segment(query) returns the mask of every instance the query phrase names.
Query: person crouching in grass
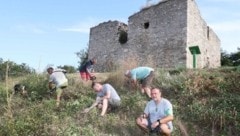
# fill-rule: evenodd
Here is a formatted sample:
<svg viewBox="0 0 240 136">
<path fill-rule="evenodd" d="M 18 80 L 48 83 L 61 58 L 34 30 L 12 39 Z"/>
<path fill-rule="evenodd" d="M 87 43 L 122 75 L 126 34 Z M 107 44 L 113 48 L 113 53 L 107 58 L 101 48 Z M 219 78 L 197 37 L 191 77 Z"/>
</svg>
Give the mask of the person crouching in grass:
<svg viewBox="0 0 240 136">
<path fill-rule="evenodd" d="M 64 71 L 53 71 L 55 70 L 51 67 L 50 66 L 47 70 L 47 71 L 49 75 L 49 81 L 48 86 L 52 93 L 54 89 L 55 90 L 56 90 L 57 95 L 56 102 L 56 107 L 58 108 L 60 104 L 60 101 L 63 90 L 68 86 L 68 80 L 63 72 Z"/>
<path fill-rule="evenodd" d="M 141 116 L 137 118 L 136 122 L 139 127 L 143 130 L 148 133 L 162 133 L 168 136 L 170 136 L 171 133 L 173 129 L 173 126 L 172 121 L 174 117 L 173 115 L 173 111 L 172 104 L 166 99 L 161 96 L 161 90 L 157 88 L 153 88 L 151 91 L 151 94 L 152 100 L 148 102 L 145 108 L 144 112 Z"/>
<path fill-rule="evenodd" d="M 114 108 L 120 106 L 121 100 L 121 99 L 118 94 L 116 90 L 109 84 L 101 84 L 97 82 L 93 82 L 92 84 L 92 88 L 94 89 L 97 94 L 96 101 L 88 108 L 84 109 L 83 113 L 87 113 L 88 112 L 93 108 L 97 106 L 100 110 L 101 108 L 101 112 L 100 116 L 104 116 L 106 113 L 108 108 Z"/>
</svg>

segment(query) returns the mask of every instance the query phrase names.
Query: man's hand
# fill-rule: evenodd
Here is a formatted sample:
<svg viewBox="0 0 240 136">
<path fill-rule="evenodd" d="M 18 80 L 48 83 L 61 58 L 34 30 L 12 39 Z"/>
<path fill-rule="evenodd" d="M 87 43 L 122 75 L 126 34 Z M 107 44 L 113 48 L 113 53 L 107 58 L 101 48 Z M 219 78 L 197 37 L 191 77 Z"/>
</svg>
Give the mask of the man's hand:
<svg viewBox="0 0 240 136">
<path fill-rule="evenodd" d="M 90 110 L 90 108 L 86 108 L 83 112 L 84 113 L 88 113 Z"/>
<path fill-rule="evenodd" d="M 96 76 L 92 73 L 90 73 L 90 80 L 96 80 Z"/>
<path fill-rule="evenodd" d="M 147 119 L 147 118 L 146 114 L 142 114 L 140 117 L 141 122 L 143 119 Z"/>
<path fill-rule="evenodd" d="M 152 122 L 151 128 L 154 129 L 159 125 L 159 122 L 157 121 L 153 123 Z"/>
</svg>

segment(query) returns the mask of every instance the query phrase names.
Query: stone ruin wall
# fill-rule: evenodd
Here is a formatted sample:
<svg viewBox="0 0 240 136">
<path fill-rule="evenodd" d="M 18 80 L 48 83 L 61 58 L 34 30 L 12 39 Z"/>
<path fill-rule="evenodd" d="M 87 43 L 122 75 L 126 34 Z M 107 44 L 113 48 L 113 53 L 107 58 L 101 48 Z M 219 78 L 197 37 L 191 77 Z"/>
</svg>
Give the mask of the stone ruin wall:
<svg viewBox="0 0 240 136">
<path fill-rule="evenodd" d="M 134 63 L 139 66 L 148 65 L 148 66 L 169 68 L 181 66 L 192 68 L 192 56 L 189 51 L 188 47 L 194 45 L 199 45 L 201 50 L 202 54 L 197 57 L 198 61 L 197 67 L 201 68 L 208 66 L 209 67 L 216 67 L 220 66 L 220 42 L 218 38 L 211 28 L 210 29 L 202 18 L 201 19 L 200 13 L 194 0 L 167 0 L 158 4 L 142 10 L 139 12 L 129 17 L 128 26 L 126 24 L 116 21 L 110 21 L 102 23 L 92 28 L 90 32 L 89 49 L 89 58 L 97 57 L 98 61 L 96 67 L 96 71 L 109 71 L 113 68 L 119 67 L 125 65 L 126 63 L 130 65 Z M 122 45 L 119 41 L 119 33 L 121 29 L 128 33 L 128 41 Z"/>
<path fill-rule="evenodd" d="M 96 71 L 108 71 L 112 70 L 112 67 L 117 67 L 117 64 L 121 64 L 124 56 L 124 50 L 126 50 L 127 46 L 128 45 L 121 45 L 119 41 L 119 31 L 123 29 L 127 32 L 127 25 L 121 22 L 117 21 L 110 21 L 99 24 L 98 26 L 91 28 L 90 32 L 89 49 L 88 54 L 89 52 L 89 57 L 90 59 L 94 57 L 98 58 L 97 59 L 97 64 L 95 67 Z"/>
<path fill-rule="evenodd" d="M 167 1 L 164 1 L 160 3 L 149 8 L 143 10 L 129 17 L 129 32 L 128 30 L 129 35 L 129 39 L 128 43 L 131 50 L 129 51 L 135 51 L 138 57 L 140 64 L 138 65 L 153 65 L 156 67 L 161 67 L 170 68 L 181 65 L 185 66 L 186 62 L 186 43 L 187 21 L 186 23 L 187 15 L 187 4 L 186 0 L 171 0 Z"/>
<path fill-rule="evenodd" d="M 216 34 L 214 32 L 206 23 L 202 18 L 198 9 L 195 1 L 192 1 L 188 2 L 188 17 L 187 21 L 188 25 L 187 36 L 187 46 L 193 46 L 198 45 L 200 49 L 201 53 L 200 55 L 197 55 L 197 68 L 215 68 L 220 66 L 220 57 L 221 59 L 220 52 L 220 41 Z M 193 58 L 189 50 L 187 50 L 187 67 L 192 69 L 193 65 Z"/>
</svg>

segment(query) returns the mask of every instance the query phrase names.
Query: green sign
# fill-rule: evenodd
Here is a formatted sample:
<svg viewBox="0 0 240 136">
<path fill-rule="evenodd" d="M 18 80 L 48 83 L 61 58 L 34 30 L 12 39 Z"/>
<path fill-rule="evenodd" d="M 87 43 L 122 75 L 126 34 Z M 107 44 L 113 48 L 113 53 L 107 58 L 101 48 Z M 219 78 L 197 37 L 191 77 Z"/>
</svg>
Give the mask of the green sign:
<svg viewBox="0 0 240 136">
<path fill-rule="evenodd" d="M 193 46 L 189 47 L 189 49 L 190 51 L 193 56 L 193 68 L 196 68 L 196 56 L 197 54 L 201 54 L 199 47 L 200 46 Z"/>
</svg>

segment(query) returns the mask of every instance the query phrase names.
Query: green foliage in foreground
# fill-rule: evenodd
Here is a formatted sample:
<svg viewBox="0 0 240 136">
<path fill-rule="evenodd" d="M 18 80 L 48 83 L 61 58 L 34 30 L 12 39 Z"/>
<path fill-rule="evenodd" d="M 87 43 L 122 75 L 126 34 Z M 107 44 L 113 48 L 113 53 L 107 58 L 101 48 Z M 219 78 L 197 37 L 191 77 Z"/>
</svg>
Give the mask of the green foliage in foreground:
<svg viewBox="0 0 240 136">
<path fill-rule="evenodd" d="M 10 103 L 10 108 L 7 106 L 6 89 L 3 84 L 0 84 L 0 135 L 9 136 L 29 135 L 30 136 L 54 136 L 58 135 L 65 136 L 104 136 L 108 135 L 125 136 L 135 136 L 144 135 L 135 124 L 135 118 L 142 113 L 148 98 L 139 91 L 129 89 L 124 83 L 122 75 L 113 74 L 106 82 L 111 82 L 119 93 L 122 99 L 122 103 L 121 107 L 108 114 L 103 118 L 98 116 L 99 111 L 95 109 L 86 114 L 82 114 L 81 111 L 92 103 L 95 99 L 95 92 L 90 88 L 85 86 L 76 79 L 80 78 L 68 76 L 70 79 L 70 85 L 64 95 L 60 111 L 55 109 L 55 97 L 47 95 L 47 78 L 44 76 L 31 75 L 20 81 L 20 83 L 27 84 L 30 92 L 34 92 L 27 99 L 20 96 L 13 96 Z M 240 131 L 240 74 L 237 68 L 226 68 L 215 70 L 196 70 L 176 69 L 170 70 L 158 69 L 154 85 L 163 89 L 163 95 L 173 103 L 175 119 L 173 136 L 186 135 L 200 136 L 211 135 L 238 135 Z M 10 112 L 13 116 L 8 116 Z"/>
</svg>

